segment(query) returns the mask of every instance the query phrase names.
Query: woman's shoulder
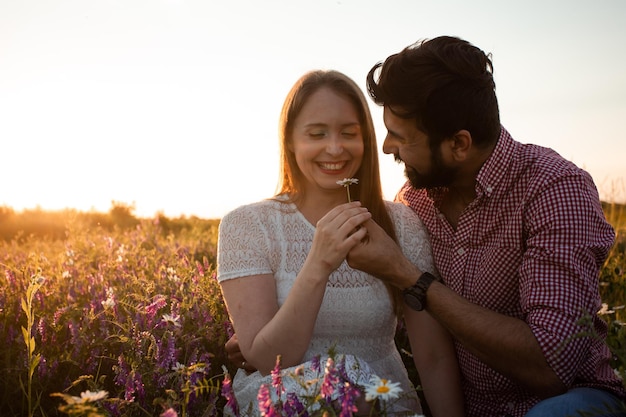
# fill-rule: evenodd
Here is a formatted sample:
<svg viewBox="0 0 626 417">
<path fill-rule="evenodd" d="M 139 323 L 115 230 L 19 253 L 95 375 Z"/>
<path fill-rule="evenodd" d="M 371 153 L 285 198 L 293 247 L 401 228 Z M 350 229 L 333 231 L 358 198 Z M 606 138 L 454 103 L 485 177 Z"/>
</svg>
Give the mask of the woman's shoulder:
<svg viewBox="0 0 626 417">
<path fill-rule="evenodd" d="M 385 201 L 386 207 L 397 232 L 401 233 L 405 231 L 414 231 L 418 230 L 420 231 L 425 230 L 424 224 L 416 212 L 405 204 L 398 202 Z"/>
<path fill-rule="evenodd" d="M 258 201 L 254 202 L 245 204 L 237 207 L 226 214 L 226 216 L 233 214 L 251 212 L 259 211 L 264 210 L 269 207 L 275 202 L 271 199 L 265 199 Z"/>
<path fill-rule="evenodd" d="M 283 214 L 290 211 L 291 204 L 287 202 L 279 196 L 279 197 L 270 198 L 247 204 L 238 207 L 229 212 L 222 218 L 221 222 L 228 222 L 237 221 L 243 218 L 254 218 L 262 221 L 266 221 L 278 214 Z"/>
<path fill-rule="evenodd" d="M 414 218 L 419 220 L 419 218 L 415 211 L 406 205 L 400 202 L 396 202 L 390 201 L 385 200 L 385 203 L 387 210 L 392 218 L 392 219 L 399 218 Z"/>
</svg>

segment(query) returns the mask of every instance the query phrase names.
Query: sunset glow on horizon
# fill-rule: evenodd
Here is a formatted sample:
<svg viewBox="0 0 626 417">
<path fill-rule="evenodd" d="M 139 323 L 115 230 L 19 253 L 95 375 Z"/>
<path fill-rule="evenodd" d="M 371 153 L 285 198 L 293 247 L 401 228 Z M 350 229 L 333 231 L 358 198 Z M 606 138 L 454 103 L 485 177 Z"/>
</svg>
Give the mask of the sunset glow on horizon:
<svg viewBox="0 0 626 417">
<path fill-rule="evenodd" d="M 551 147 L 591 173 L 605 201 L 626 202 L 626 144 L 621 123 L 626 119 L 626 25 L 626 3 L 618 0 L 596 3 L 577 1 L 552 4 L 536 1 L 513 4 L 489 0 L 475 2 L 390 0 L 382 6 L 378 2 L 353 0 L 290 1 L 286 0 L 217 2 L 176 0 L 100 1 L 90 0 L 8 0 L 0 3 L 0 135 L 3 150 L 0 166 L 0 206 L 25 209 L 108 211 L 114 201 L 134 206 L 137 216 L 167 215 L 218 218 L 238 206 L 274 195 L 278 174 L 278 117 L 286 92 L 302 73 L 317 68 L 341 70 L 365 89 L 365 75 L 373 65 L 419 39 L 446 35 L 459 36 L 492 54 L 502 122 L 517 141 Z M 391 200 L 404 181 L 403 168 L 380 151 L 381 173 L 385 197 Z M 370 102 L 380 148 L 386 132 L 379 107 Z"/>
</svg>

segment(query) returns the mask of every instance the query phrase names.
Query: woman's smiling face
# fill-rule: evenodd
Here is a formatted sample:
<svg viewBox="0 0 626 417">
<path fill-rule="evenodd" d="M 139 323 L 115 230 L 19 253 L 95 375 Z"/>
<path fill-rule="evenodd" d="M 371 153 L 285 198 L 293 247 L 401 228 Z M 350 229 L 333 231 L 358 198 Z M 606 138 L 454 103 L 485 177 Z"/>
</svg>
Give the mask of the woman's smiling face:
<svg viewBox="0 0 626 417">
<path fill-rule="evenodd" d="M 342 187 L 336 181 L 355 175 L 362 162 L 364 150 L 364 145 L 357 111 L 349 100 L 327 87 L 323 87 L 311 95 L 294 121 L 291 148 L 295 155 L 296 162 L 306 181 L 306 193 L 315 192 L 315 190 L 330 190 L 343 192 Z"/>
</svg>

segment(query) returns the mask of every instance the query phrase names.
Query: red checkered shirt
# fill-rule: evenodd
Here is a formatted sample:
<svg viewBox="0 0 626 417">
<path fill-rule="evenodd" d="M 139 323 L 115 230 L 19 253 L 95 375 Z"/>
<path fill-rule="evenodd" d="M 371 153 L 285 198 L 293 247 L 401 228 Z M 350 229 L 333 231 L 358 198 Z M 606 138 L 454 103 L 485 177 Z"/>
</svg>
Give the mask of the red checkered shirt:
<svg viewBox="0 0 626 417">
<path fill-rule="evenodd" d="M 585 314 L 593 319 L 593 330 L 604 339 L 607 325 L 597 315 L 601 302 L 598 291 L 599 271 L 614 241 L 614 231 L 605 219 L 594 182 L 588 174 L 549 149 L 515 142 L 503 127 L 497 146 L 478 174 L 475 188 L 477 197 L 462 213 L 455 231 L 438 208 L 447 189 L 416 190 L 406 183 L 396 198 L 413 208 L 422 219 L 430 234 L 435 264 L 446 285 L 468 300 L 497 312 L 524 320 L 530 326 L 550 366 L 568 387 L 586 386 L 603 388 L 624 397 L 623 386 L 609 365 L 610 351 L 602 341 L 592 337 L 576 337 L 588 330 L 577 323 Z M 539 400 L 514 382 L 490 368 L 457 342 L 457 354 L 462 372 L 468 417 L 523 416 Z"/>
</svg>

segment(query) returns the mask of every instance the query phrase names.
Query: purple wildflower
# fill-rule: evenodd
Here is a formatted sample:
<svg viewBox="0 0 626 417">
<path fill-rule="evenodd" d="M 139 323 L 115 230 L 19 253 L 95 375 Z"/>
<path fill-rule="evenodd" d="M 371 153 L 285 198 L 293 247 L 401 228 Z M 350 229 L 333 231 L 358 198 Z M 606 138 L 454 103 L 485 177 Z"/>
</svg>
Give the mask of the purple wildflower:
<svg viewBox="0 0 626 417">
<path fill-rule="evenodd" d="M 284 407 L 285 414 L 289 417 L 293 416 L 302 417 L 310 417 L 304 406 L 296 394 L 292 392 L 287 394 L 287 398 Z"/>
<path fill-rule="evenodd" d="M 49 375 L 49 369 L 46 357 L 42 356 L 40 357 L 40 361 L 38 365 L 37 370 L 39 377 L 43 379 Z"/>
<path fill-rule="evenodd" d="M 311 363 L 311 367 L 314 372 L 319 373 L 321 369 L 320 359 L 321 357 L 320 355 L 316 355 L 312 360 Z"/>
<path fill-rule="evenodd" d="M 176 364 L 177 350 L 175 346 L 175 341 L 176 341 L 171 332 L 167 332 L 163 339 L 157 341 L 157 353 L 156 358 L 159 369 L 165 371 L 169 371 L 172 366 Z"/>
<path fill-rule="evenodd" d="M 115 374 L 115 383 L 121 386 L 125 386 L 129 376 L 130 367 L 126 361 L 124 356 L 120 355 L 118 358 L 118 365 L 113 367 Z"/>
<path fill-rule="evenodd" d="M 143 383 L 141 374 L 130 367 L 121 354 L 118 358 L 118 366 L 114 367 L 116 374 L 115 381 L 117 385 L 125 386 L 125 391 L 124 400 L 134 402 L 136 395 L 141 402 L 145 396 L 145 388 Z"/>
<path fill-rule="evenodd" d="M 133 370 L 131 374 L 134 378 L 130 379 L 131 384 L 130 388 L 127 384 L 127 393 L 128 399 L 134 398 L 135 394 L 140 403 L 143 403 L 145 396 L 145 389 L 141 373 Z"/>
<path fill-rule="evenodd" d="M 83 344 L 81 341 L 81 333 L 80 335 L 81 326 L 72 319 L 67 325 L 71 336 L 71 344 L 73 347 L 74 352 L 80 352 Z"/>
<path fill-rule="evenodd" d="M 231 322 L 230 321 L 226 321 L 223 323 L 224 329 L 225 327 L 225 332 L 229 338 L 233 336 L 235 334 L 234 329 Z"/>
<path fill-rule="evenodd" d="M 352 417 L 354 412 L 355 413 L 359 411 L 355 404 L 357 398 L 361 396 L 361 394 L 359 390 L 348 382 L 346 382 L 339 386 L 339 398 L 341 405 L 341 411 L 339 417 Z"/>
</svg>

